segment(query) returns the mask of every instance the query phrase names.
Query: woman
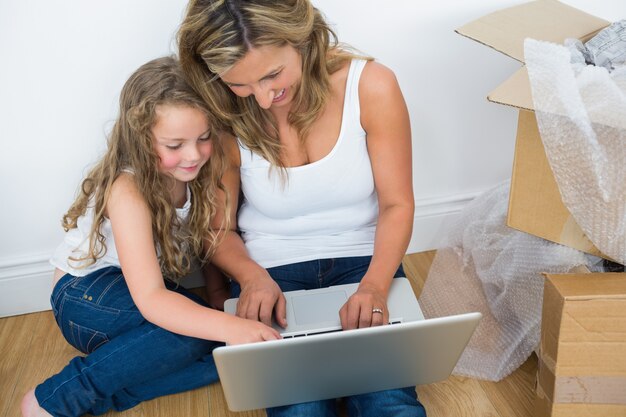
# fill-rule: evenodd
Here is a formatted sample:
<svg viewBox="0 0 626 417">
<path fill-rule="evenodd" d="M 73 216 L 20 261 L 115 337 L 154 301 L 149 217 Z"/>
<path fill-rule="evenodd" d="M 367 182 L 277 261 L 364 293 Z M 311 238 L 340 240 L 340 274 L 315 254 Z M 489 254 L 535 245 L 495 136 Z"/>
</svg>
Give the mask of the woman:
<svg viewBox="0 0 626 417">
<path fill-rule="evenodd" d="M 359 288 L 340 310 L 341 324 L 346 329 L 381 325 L 388 322 L 387 297 L 392 278 L 404 275 L 400 265 L 410 239 L 414 207 L 411 178 L 411 140 L 408 113 L 395 76 L 388 68 L 339 47 L 334 33 L 308 0 L 271 1 L 191 0 L 178 36 L 180 61 L 190 81 L 237 137 L 225 145 L 232 165 L 223 181 L 232 197 L 244 192 L 240 212 L 232 214 L 235 228 L 231 229 L 217 250 L 212 261 L 233 278 L 233 294 L 240 297 L 236 314 L 270 324 L 273 312 L 279 325 L 286 325 L 283 291 L 359 282 Z M 424 416 L 413 387 L 352 397 L 347 400 L 349 412 L 355 415 Z M 270 409 L 267 415 L 334 415 L 334 400 Z"/>
</svg>

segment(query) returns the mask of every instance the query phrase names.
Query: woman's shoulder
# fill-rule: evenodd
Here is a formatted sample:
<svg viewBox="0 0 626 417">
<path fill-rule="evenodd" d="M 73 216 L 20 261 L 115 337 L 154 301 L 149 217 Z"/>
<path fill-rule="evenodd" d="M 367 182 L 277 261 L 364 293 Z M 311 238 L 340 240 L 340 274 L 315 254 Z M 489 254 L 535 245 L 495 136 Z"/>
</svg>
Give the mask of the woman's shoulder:
<svg viewBox="0 0 626 417">
<path fill-rule="evenodd" d="M 398 82 L 394 72 L 389 68 L 379 62 L 371 60 L 366 63 L 359 82 L 359 95 L 364 98 L 371 96 L 375 99 L 387 93 L 390 88 L 398 88 Z"/>
<path fill-rule="evenodd" d="M 393 71 L 381 63 L 370 61 L 364 67 L 359 84 L 359 99 L 361 111 L 361 123 L 365 130 L 369 132 L 372 128 L 378 125 L 384 124 L 390 119 L 390 115 L 406 113 L 406 105 L 397 79 Z"/>
<path fill-rule="evenodd" d="M 351 60 L 347 59 L 347 60 L 342 61 L 335 71 L 330 74 L 330 79 L 333 90 L 337 90 L 339 86 L 343 86 L 347 79 L 351 64 Z"/>
</svg>

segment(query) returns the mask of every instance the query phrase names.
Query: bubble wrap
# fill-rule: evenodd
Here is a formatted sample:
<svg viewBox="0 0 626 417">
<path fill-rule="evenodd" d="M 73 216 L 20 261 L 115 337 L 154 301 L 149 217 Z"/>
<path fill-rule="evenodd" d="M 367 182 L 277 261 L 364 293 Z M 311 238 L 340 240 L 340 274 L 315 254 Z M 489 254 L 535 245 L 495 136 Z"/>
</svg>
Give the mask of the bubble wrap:
<svg viewBox="0 0 626 417">
<path fill-rule="evenodd" d="M 585 234 L 600 251 L 622 264 L 626 263 L 626 67 L 621 67 L 609 73 L 605 68 L 582 64 L 574 48 L 528 39 L 525 42 L 525 59 L 528 70 L 537 121 L 547 157 L 559 188 L 563 202 Z"/>
<path fill-rule="evenodd" d="M 583 264 L 593 271 L 602 260 L 583 253 L 510 228 L 506 224 L 509 188 L 510 184 L 506 182 L 472 201 L 462 212 L 455 221 L 450 223 L 443 232 L 441 241 L 419 300 L 425 316 L 429 318 L 474 311 L 480 311 L 484 316 L 456 366 L 453 373 L 483 379 L 497 381 L 508 375 L 520 366 L 538 346 L 540 338 L 540 327 L 544 278 L 542 273 L 565 273 Z"/>
</svg>

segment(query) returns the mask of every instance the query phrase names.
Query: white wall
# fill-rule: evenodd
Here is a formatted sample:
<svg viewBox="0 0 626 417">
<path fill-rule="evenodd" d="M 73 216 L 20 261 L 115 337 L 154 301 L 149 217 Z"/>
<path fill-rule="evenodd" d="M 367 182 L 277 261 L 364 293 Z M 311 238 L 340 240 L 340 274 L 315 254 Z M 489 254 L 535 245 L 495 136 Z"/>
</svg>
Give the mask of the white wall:
<svg viewBox="0 0 626 417">
<path fill-rule="evenodd" d="M 48 308 L 50 273 L 47 257 L 63 237 L 59 219 L 71 202 L 83 173 L 105 148 L 105 135 L 116 115 L 117 97 L 125 79 L 141 64 L 154 57 L 175 52 L 174 35 L 184 11 L 186 0 L 109 0 L 103 3 L 83 0 L 1 0 L 0 7 L 0 193 L 2 197 L 0 223 L 0 316 Z M 396 72 L 410 109 L 413 134 L 414 181 L 416 204 L 415 229 L 409 252 L 431 249 L 440 224 L 460 210 L 470 199 L 510 176 L 516 123 L 516 111 L 486 102 L 485 95 L 520 66 L 511 59 L 454 33 L 454 28 L 494 10 L 522 2 L 515 0 L 313 0 L 337 30 L 340 39 L 377 58 Z M 611 0 L 565 0 L 569 4 L 610 20 L 626 17 L 626 8 Z"/>
</svg>

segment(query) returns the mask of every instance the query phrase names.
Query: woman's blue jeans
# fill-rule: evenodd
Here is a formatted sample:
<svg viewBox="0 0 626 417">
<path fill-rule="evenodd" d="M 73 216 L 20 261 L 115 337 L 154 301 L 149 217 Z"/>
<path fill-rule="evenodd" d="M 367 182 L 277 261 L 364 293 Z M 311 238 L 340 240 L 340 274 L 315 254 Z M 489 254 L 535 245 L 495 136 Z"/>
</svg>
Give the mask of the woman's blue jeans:
<svg viewBox="0 0 626 417">
<path fill-rule="evenodd" d="M 54 287 L 51 298 L 53 313 L 63 335 L 70 344 L 87 355 L 73 358 L 59 373 L 36 387 L 35 394 L 40 406 L 56 417 L 73 417 L 85 414 L 101 414 L 111 409 L 122 411 L 152 398 L 194 389 L 218 381 L 218 376 L 211 352 L 219 343 L 176 334 L 163 329 L 145 320 L 133 302 L 121 270 L 115 267 L 108 267 L 82 277 L 76 277 L 68 274 L 62 277 Z M 168 282 L 169 289 L 180 293 L 201 304 L 206 305 L 201 298 Z"/>
<path fill-rule="evenodd" d="M 268 273 L 278 284 L 283 291 L 320 288 L 336 285 L 360 282 L 368 268 L 371 260 L 371 256 L 315 260 L 275 267 L 267 269 Z M 345 402 L 349 415 L 353 417 L 426 417 L 425 407 L 418 401 L 414 386 L 400 389 L 383 391 L 353 396 L 345 398 Z M 272 408 L 266 410 L 268 417 L 316 417 L 337 416 L 336 400 L 325 400 Z M 231 286 L 231 291 L 234 297 L 238 297 L 240 293 L 240 287 L 234 281 Z M 401 277 L 405 276 L 401 265 L 393 277 Z"/>
</svg>

